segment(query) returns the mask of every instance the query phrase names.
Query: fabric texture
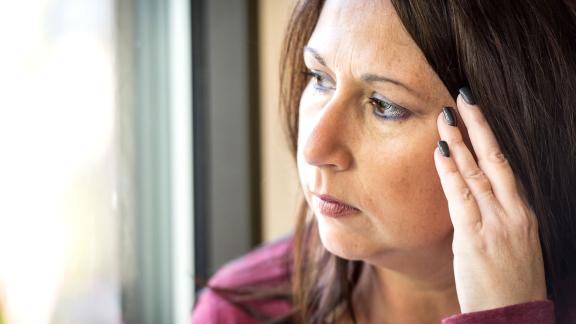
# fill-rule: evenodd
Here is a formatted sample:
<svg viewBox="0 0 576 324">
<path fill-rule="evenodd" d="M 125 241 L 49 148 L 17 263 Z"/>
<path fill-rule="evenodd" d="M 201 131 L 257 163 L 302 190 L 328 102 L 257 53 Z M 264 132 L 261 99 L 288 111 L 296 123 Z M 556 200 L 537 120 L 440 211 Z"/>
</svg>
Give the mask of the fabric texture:
<svg viewBox="0 0 576 324">
<path fill-rule="evenodd" d="M 234 288 L 249 285 L 257 285 L 263 287 L 273 287 L 277 285 L 289 283 L 290 269 L 290 264 L 285 257 L 291 252 L 292 244 L 292 236 L 287 236 L 272 243 L 262 246 L 243 256 L 224 265 L 208 282 L 209 286 Z M 248 312 L 225 299 L 209 288 L 204 288 L 199 297 L 192 315 L 192 324 L 223 323 L 248 324 L 263 322 L 251 316 Z M 276 317 L 290 312 L 292 306 L 290 302 L 279 300 L 267 300 L 247 303 L 250 306 L 271 317 Z"/>
<path fill-rule="evenodd" d="M 209 281 L 209 286 L 234 288 L 246 285 L 258 285 L 264 287 L 272 287 L 282 284 L 289 284 L 290 273 L 289 262 L 284 258 L 292 249 L 292 236 L 287 236 L 272 243 L 260 247 L 244 256 L 230 262 L 221 268 Z M 576 323 L 576 302 L 574 290 L 575 286 L 572 282 L 566 284 L 565 298 L 556 303 L 550 300 L 533 301 L 489 310 L 453 315 L 442 320 L 442 324 L 561 324 Z M 201 293 L 192 314 L 192 324 L 221 323 L 251 324 L 263 322 L 240 307 L 230 302 L 211 289 L 205 288 Z M 273 317 L 285 315 L 291 311 L 291 304 L 285 300 L 262 300 L 255 302 L 250 302 L 249 305 L 260 312 Z"/>
<path fill-rule="evenodd" d="M 555 324 L 554 307 L 553 301 L 547 300 L 543 300 L 519 304 L 488 310 L 454 315 L 442 320 L 442 324 L 481 324 L 485 323 L 498 324 L 508 324 L 523 323 L 530 324 L 534 323 L 547 324 Z"/>
</svg>

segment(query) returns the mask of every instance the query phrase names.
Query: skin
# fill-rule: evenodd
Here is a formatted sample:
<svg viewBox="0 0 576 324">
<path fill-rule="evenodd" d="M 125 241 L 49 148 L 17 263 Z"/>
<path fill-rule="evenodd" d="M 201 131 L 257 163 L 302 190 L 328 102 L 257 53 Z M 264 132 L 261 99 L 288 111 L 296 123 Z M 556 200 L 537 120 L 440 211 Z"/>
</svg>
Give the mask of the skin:
<svg viewBox="0 0 576 324">
<path fill-rule="evenodd" d="M 305 197 L 316 216 L 321 240 L 327 251 L 350 260 L 364 260 L 369 266 L 363 273 L 352 302 L 361 322 L 398 323 L 436 323 L 453 314 L 494 308 L 521 302 L 546 298 L 543 267 L 535 217 L 518 193 L 515 179 L 479 109 L 461 109 L 466 104 L 460 99 L 456 103 L 439 78 L 427 63 L 421 51 L 407 33 L 389 1 L 362 1 L 328 0 L 304 53 L 306 66 L 314 75 L 302 95 L 300 106 L 297 162 L 300 181 Z M 339 218 L 323 216 L 315 205 L 315 194 L 327 194 L 359 209 L 358 213 Z M 461 116 L 457 127 L 447 125 L 440 114 L 444 106 L 454 107 Z M 447 141 L 453 156 L 448 158 L 441 156 L 435 148 L 440 138 Z M 367 74 L 382 76 L 393 81 L 365 81 Z M 371 98 L 385 99 L 394 106 L 380 107 Z M 476 155 L 476 146 L 489 157 Z M 400 119 L 380 119 L 375 112 L 381 116 Z"/>
</svg>

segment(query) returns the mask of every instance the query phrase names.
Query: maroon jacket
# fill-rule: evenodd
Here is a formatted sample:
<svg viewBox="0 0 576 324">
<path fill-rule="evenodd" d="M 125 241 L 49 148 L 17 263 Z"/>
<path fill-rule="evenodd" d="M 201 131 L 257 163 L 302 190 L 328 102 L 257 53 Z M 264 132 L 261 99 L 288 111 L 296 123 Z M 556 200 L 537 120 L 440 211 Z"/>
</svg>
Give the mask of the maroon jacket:
<svg viewBox="0 0 576 324">
<path fill-rule="evenodd" d="M 566 285 L 565 297 L 558 301 L 544 300 L 519 304 L 483 311 L 459 314 L 455 314 L 442 320 L 442 324 L 563 324 L 576 323 L 576 286 L 571 282 Z M 292 237 L 290 236 L 259 248 L 242 257 L 232 261 L 220 269 L 210 280 L 209 285 L 220 287 L 237 287 L 243 285 L 257 283 L 266 283 L 269 287 L 286 281 L 290 274 L 287 267 L 279 266 L 278 259 L 285 255 L 291 247 Z M 261 323 L 246 311 L 232 304 L 209 289 L 204 289 L 199 298 L 193 311 L 192 324 L 219 323 L 233 323 L 242 324 Z M 288 313 L 292 307 L 288 301 L 274 300 L 269 301 L 251 302 L 250 306 L 265 314 L 272 316 L 278 316 Z"/>
</svg>

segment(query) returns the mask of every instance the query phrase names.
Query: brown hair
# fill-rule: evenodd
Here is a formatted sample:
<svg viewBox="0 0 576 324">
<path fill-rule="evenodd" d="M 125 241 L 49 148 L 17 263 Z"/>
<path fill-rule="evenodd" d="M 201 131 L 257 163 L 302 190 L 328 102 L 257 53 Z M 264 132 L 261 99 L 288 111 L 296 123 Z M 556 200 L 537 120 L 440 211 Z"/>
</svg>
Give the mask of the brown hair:
<svg viewBox="0 0 576 324">
<path fill-rule="evenodd" d="M 576 106 L 576 22 L 573 3 L 559 0 L 526 0 L 521 2 L 506 0 L 391 0 L 405 28 L 423 52 L 428 62 L 455 98 L 461 86 L 468 85 L 486 117 L 524 190 L 527 201 L 537 214 L 549 297 L 554 300 L 561 297 L 561 281 L 574 273 L 576 266 L 576 125 L 574 110 Z M 319 241 L 315 220 L 303 198 L 295 231 L 293 284 L 292 292 L 295 309 L 293 320 L 304 323 L 318 323 L 337 320 L 336 308 L 354 319 L 352 292 L 357 283 L 363 262 L 344 260 L 325 250 Z M 292 155 L 296 160 L 299 100 L 308 80 L 304 74 L 303 49 L 317 22 L 324 0 L 301 0 L 296 3 L 285 37 L 281 69 L 281 109 L 288 141 Z"/>
</svg>

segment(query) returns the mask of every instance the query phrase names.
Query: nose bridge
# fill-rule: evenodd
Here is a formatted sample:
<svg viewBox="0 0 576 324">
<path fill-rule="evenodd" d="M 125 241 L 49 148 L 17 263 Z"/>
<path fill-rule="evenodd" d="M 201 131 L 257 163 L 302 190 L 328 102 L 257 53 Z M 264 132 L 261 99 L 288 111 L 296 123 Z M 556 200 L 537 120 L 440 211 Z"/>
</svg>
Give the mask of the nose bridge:
<svg viewBox="0 0 576 324">
<path fill-rule="evenodd" d="M 306 161 L 310 164 L 318 166 L 329 166 L 341 170 L 348 168 L 351 164 L 352 158 L 347 141 L 351 134 L 347 134 L 351 116 L 349 108 L 349 101 L 342 95 L 335 93 L 334 95 L 322 109 L 319 115 L 313 123 L 305 143 L 304 154 Z"/>
</svg>

